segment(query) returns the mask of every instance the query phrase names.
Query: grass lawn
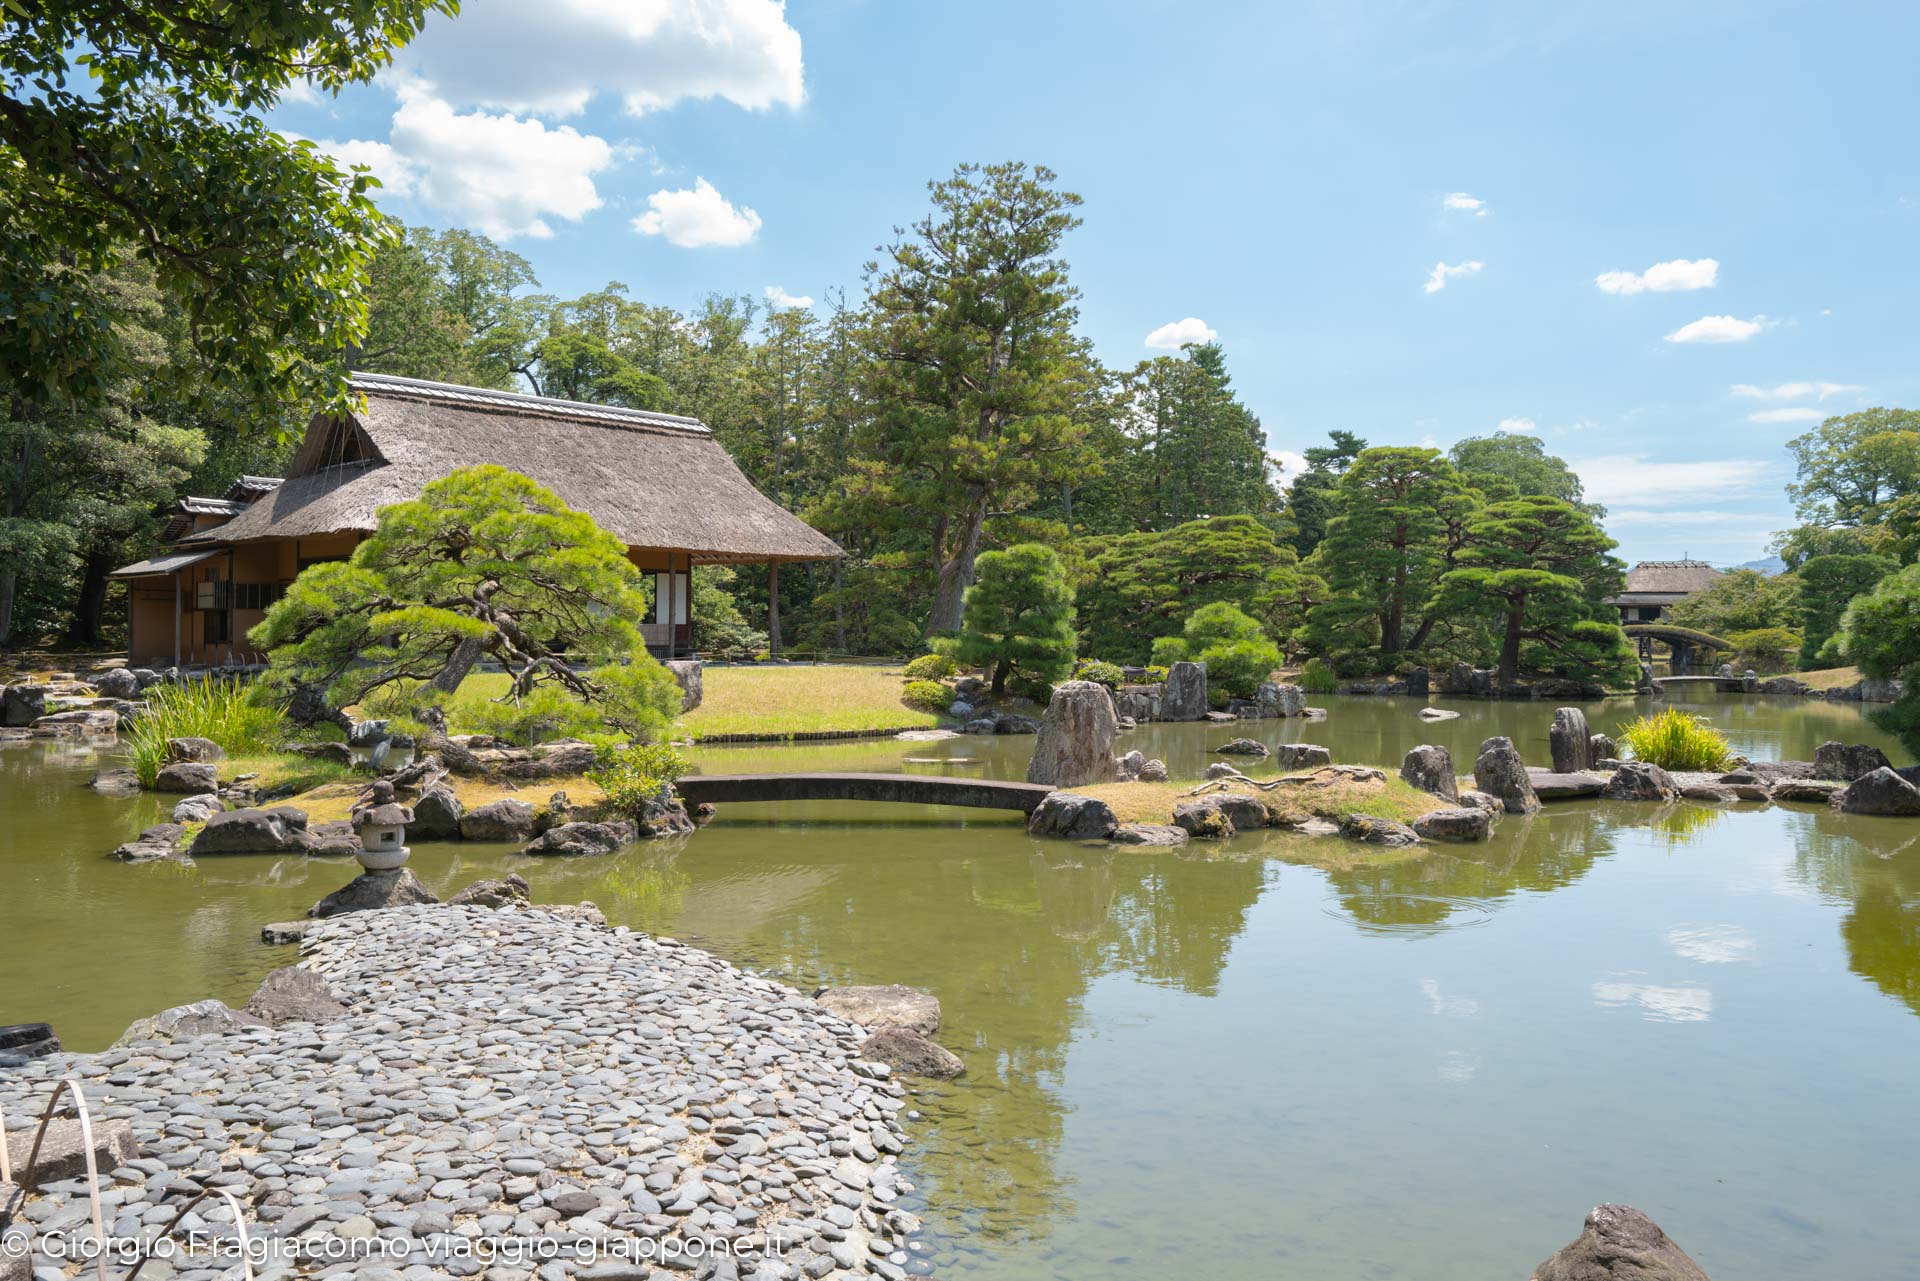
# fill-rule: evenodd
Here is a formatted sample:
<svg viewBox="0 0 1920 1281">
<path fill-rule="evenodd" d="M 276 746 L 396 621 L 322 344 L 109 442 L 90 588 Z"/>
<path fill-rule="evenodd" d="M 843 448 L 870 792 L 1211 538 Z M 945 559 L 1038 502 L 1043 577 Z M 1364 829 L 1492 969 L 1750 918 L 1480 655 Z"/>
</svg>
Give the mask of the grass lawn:
<svg viewBox="0 0 1920 1281">
<path fill-rule="evenodd" d="M 777 738 L 806 733 L 889 731 L 932 728 L 940 722 L 937 715 L 908 708 L 899 701 L 905 682 L 897 667 L 798 666 L 708 667 L 703 674 L 703 703 L 678 722 L 678 733 L 697 740 L 714 736 L 748 734 Z M 471 718 L 462 711 L 505 693 L 509 683 L 505 673 L 483 673 L 467 677 L 448 705 L 450 724 L 458 733 Z"/>
<path fill-rule="evenodd" d="M 1383 780 L 1363 782 L 1341 779 L 1328 784 L 1310 783 L 1280 787 L 1268 792 L 1252 792 L 1276 812 L 1304 811 L 1335 822 L 1347 814 L 1366 814 L 1409 824 L 1417 816 L 1444 807 L 1445 802 L 1390 775 Z M 1169 824 L 1174 809 L 1200 783 L 1190 781 L 1109 783 L 1069 789 L 1105 801 L 1122 823 Z M 1310 772 L 1294 776 L 1311 780 Z"/>
<path fill-rule="evenodd" d="M 223 782 L 230 782 L 243 773 L 258 774 L 253 783 L 262 792 L 287 786 L 302 792 L 346 779 L 351 780 L 355 777 L 350 767 L 338 763 L 289 753 L 267 753 L 256 755 L 240 755 L 225 757 L 216 763 L 217 774 Z M 362 776 L 354 785 L 356 790 L 370 780 Z M 339 817 L 345 817 L 344 809 Z"/>
<path fill-rule="evenodd" d="M 541 811 L 553 793 L 564 791 L 573 807 L 589 810 L 605 799 L 600 789 L 582 776 L 514 781 L 451 775 L 443 782 L 459 799 L 467 811 L 501 799 L 518 799 Z M 306 811 L 312 823 L 347 818 L 357 796 L 373 780 L 367 775 L 341 776 L 320 782 L 286 802 Z"/>
<path fill-rule="evenodd" d="M 1848 666 L 1836 668 L 1788 673 L 1795 678 L 1821 691 L 1852 686 L 1861 680 L 1861 674 L 1856 666 Z"/>
</svg>

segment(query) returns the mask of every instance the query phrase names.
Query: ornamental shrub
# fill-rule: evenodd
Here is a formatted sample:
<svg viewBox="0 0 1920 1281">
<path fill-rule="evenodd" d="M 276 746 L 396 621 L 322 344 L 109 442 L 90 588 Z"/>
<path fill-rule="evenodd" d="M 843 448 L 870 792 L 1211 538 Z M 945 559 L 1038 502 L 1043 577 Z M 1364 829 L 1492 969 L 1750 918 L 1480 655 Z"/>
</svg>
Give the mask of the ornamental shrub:
<svg viewBox="0 0 1920 1281">
<path fill-rule="evenodd" d="M 621 815 L 640 816 L 648 802 L 656 798 L 663 787 L 669 787 L 690 770 L 689 762 L 673 747 L 662 744 L 608 745 L 597 748 L 595 766 L 586 771 L 586 778 L 602 790 L 610 806 Z"/>
<path fill-rule="evenodd" d="M 1668 770 L 1705 771 L 1723 768 L 1731 752 L 1726 738 L 1704 720 L 1672 706 L 1660 712 L 1638 718 L 1622 728 L 1616 736 L 1619 744 L 1631 752 L 1633 759 L 1656 765 Z"/>
<path fill-rule="evenodd" d="M 900 700 L 907 706 L 920 711 L 943 713 L 950 709 L 955 699 L 955 692 L 948 686 L 934 680 L 915 680 L 909 682 L 904 689 Z"/>
<path fill-rule="evenodd" d="M 1788 669 L 1801 647 L 1801 637 L 1784 628 L 1770 627 L 1735 633 L 1727 638 L 1734 646 L 1732 661 L 1738 669 L 1750 668 L 1760 672 L 1780 672 Z"/>
<path fill-rule="evenodd" d="M 1199 608 L 1189 617 L 1180 638 L 1161 638 L 1154 643 L 1153 657 L 1156 664 L 1186 659 L 1207 665 L 1209 691 L 1248 699 L 1281 663 L 1280 651 L 1256 621 L 1228 602 L 1215 602 Z"/>
<path fill-rule="evenodd" d="M 1074 631 L 1074 596 L 1060 559 L 1052 549 L 1042 544 L 1030 543 L 981 554 L 976 561 L 976 580 L 966 593 L 961 630 L 954 654 L 961 663 L 990 672 L 992 692 L 1000 693 L 1009 688 L 1009 678 L 1019 677 L 1013 688 L 1048 688 L 1071 672 L 1078 640 Z"/>
<path fill-rule="evenodd" d="M 1073 674 L 1075 679 L 1089 681 L 1103 685 L 1110 691 L 1116 691 L 1125 678 L 1124 672 L 1119 665 L 1095 659 L 1082 659 L 1077 663 Z"/>
<path fill-rule="evenodd" d="M 952 677 L 957 670 L 957 664 L 951 656 L 941 653 L 930 653 L 916 658 L 906 664 L 903 674 L 910 681 L 940 681 Z"/>
</svg>

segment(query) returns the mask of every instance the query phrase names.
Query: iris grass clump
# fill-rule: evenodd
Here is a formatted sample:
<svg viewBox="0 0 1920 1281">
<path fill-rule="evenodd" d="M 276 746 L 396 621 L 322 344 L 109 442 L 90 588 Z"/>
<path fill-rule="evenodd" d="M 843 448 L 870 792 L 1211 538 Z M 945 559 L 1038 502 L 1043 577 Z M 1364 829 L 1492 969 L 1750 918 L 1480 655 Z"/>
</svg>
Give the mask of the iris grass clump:
<svg viewBox="0 0 1920 1281">
<path fill-rule="evenodd" d="M 1623 727 L 1617 736 L 1617 741 L 1629 751 L 1634 759 L 1656 765 L 1668 770 L 1697 771 L 1717 770 L 1724 767 L 1731 753 L 1726 738 L 1703 719 L 1670 706 L 1657 713 L 1640 717 Z"/>
<path fill-rule="evenodd" d="M 236 680 L 206 676 L 152 686 L 145 693 L 146 709 L 133 720 L 126 735 L 132 767 L 144 787 L 152 788 L 165 761 L 169 739 L 196 737 L 211 740 L 231 756 L 254 756 L 269 753 L 283 745 L 289 729 L 281 711 L 254 686 Z"/>
</svg>

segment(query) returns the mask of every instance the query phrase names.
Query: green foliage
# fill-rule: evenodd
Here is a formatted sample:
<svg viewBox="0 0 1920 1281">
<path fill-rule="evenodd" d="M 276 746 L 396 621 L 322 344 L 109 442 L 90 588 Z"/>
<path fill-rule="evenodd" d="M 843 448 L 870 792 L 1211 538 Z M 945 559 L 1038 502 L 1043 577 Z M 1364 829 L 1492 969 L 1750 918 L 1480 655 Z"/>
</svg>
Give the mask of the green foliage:
<svg viewBox="0 0 1920 1281">
<path fill-rule="evenodd" d="M 1264 434 L 1258 419 L 1234 396 L 1221 347 L 1215 343 L 1189 345 L 1181 356 L 1159 356 L 1138 365 L 1127 382 L 1120 416 L 1126 443 L 1107 516 L 1116 528 L 1163 528 L 1211 516 L 1266 513 L 1277 510 L 1279 497 L 1270 484 Z"/>
<path fill-rule="evenodd" d="M 1364 440 L 1350 432 L 1335 430 L 1329 433 L 1332 445 L 1310 447 L 1302 452 L 1308 466 L 1291 484 L 1286 493 L 1286 515 L 1292 527 L 1290 538 L 1298 556 L 1304 558 L 1313 553 L 1325 535 L 1327 524 L 1335 513 L 1333 493 L 1340 476 L 1367 447 Z"/>
<path fill-rule="evenodd" d="M 977 563 L 978 578 L 966 595 L 964 618 L 955 655 L 963 665 L 989 670 L 993 693 L 1005 691 L 1009 677 L 1017 675 L 1029 690 L 1045 687 L 1068 676 L 1075 656 L 1074 595 L 1057 554 L 1040 544 L 1020 544 L 1004 551 L 981 553 Z"/>
<path fill-rule="evenodd" d="M 144 787 L 153 788 L 160 768 L 166 763 L 166 745 L 170 738 L 200 737 L 212 740 L 232 756 L 254 755 L 274 751 L 286 741 L 289 728 L 278 705 L 272 701 L 261 687 L 234 680 L 206 676 L 151 686 L 145 693 L 146 710 L 131 722 L 125 734 L 131 765 Z"/>
<path fill-rule="evenodd" d="M 1910 565 L 1882 579 L 1872 591 L 1853 599 L 1830 646 L 1837 656 L 1858 666 L 1865 675 L 1874 679 L 1902 681 L 1904 692 L 1898 702 L 1874 712 L 1875 721 L 1898 735 L 1909 751 L 1920 756 L 1920 565 Z"/>
<path fill-rule="evenodd" d="M 435 12 L 453 13 L 454 0 L 222 0 L 40 0 L 32 5 L 11 4 L 0 46 L 0 202 L 9 212 L 0 226 L 0 359 L 12 395 L 28 402 L 97 398 L 128 364 L 107 308 L 86 281 L 135 254 L 154 268 L 161 289 L 181 312 L 200 359 L 229 384 L 264 402 L 295 400 L 315 389 L 345 395 L 339 360 L 365 331 L 363 288 L 369 261 L 390 233 L 368 194 L 375 182 L 363 171 L 345 175 L 310 141 L 293 141 L 253 114 L 272 108 L 303 79 L 328 92 L 371 79 Z"/>
<path fill-rule="evenodd" d="M 1839 630 L 1846 608 L 1854 598 L 1870 591 L 1898 566 L 1888 557 L 1869 555 L 1819 555 L 1806 560 L 1796 573 L 1799 588 L 1797 614 L 1802 636 L 1799 658 L 1802 667 L 1811 669 L 1820 665 L 1820 655 L 1828 640 Z"/>
<path fill-rule="evenodd" d="M 1073 679 L 1090 681 L 1104 686 L 1110 691 L 1117 690 L 1125 679 L 1125 673 L 1119 665 L 1095 659 L 1081 659 L 1076 664 L 1073 671 Z"/>
<path fill-rule="evenodd" d="M 1313 694 L 1331 694 L 1338 693 L 1340 684 L 1338 677 L 1328 664 L 1319 657 L 1308 659 L 1300 674 L 1298 683 L 1305 692 Z"/>
<path fill-rule="evenodd" d="M 1731 753 L 1726 737 L 1704 720 L 1672 706 L 1659 712 L 1637 718 L 1619 730 L 1615 738 L 1635 759 L 1669 770 L 1690 771 L 1708 771 L 1722 769 Z"/>
<path fill-rule="evenodd" d="M 729 654 L 764 650 L 768 644 L 768 633 L 751 628 L 732 593 L 738 578 L 737 571 L 727 566 L 695 566 L 692 571 L 689 616 L 695 643 L 704 651 L 716 651 Z"/>
<path fill-rule="evenodd" d="M 1885 506 L 1906 495 L 1920 494 L 1920 411 L 1875 408 L 1826 419 L 1821 425 L 1787 443 L 1796 460 L 1796 480 L 1787 487 L 1801 521 L 1814 526 L 1869 526 L 1878 523 Z"/>
<path fill-rule="evenodd" d="M 948 711 L 955 700 L 955 693 L 952 688 L 936 680 L 922 679 L 908 682 L 902 691 L 901 702 L 914 710 L 940 713 Z"/>
<path fill-rule="evenodd" d="M 1163 664 L 1151 663 L 1144 668 L 1145 680 L 1148 683 L 1162 684 L 1166 681 L 1168 674 L 1168 666 Z"/>
<path fill-rule="evenodd" d="M 1260 683 L 1267 681 L 1282 659 L 1277 646 L 1268 639 L 1259 622 L 1227 602 L 1213 602 L 1195 611 L 1185 624 L 1179 648 L 1189 659 L 1206 664 L 1209 693 L 1244 698 L 1251 697 Z M 1155 660 L 1173 649 L 1155 641 Z"/>
<path fill-rule="evenodd" d="M 1184 636 L 1166 636 L 1155 639 L 1152 644 L 1151 654 L 1153 666 L 1163 671 L 1175 663 L 1189 660 L 1189 648 Z"/>
<path fill-rule="evenodd" d="M 544 687 L 591 706 L 590 720 L 570 722 L 645 740 L 665 729 L 679 709 L 679 689 L 671 674 L 647 655 L 636 625 L 647 609 L 646 583 L 626 558 L 625 545 L 533 481 L 495 465 L 462 469 L 425 487 L 419 499 L 381 509 L 376 530 L 347 561 L 311 565 L 248 635 L 253 645 L 273 651 L 268 680 L 283 696 L 302 686 L 320 688 L 336 708 L 358 703 L 381 690 L 451 692 L 482 653 L 494 656 L 513 678 L 501 702 L 520 708 L 505 721 L 528 733 L 563 716 L 553 696 L 527 701 Z"/>
<path fill-rule="evenodd" d="M 1606 515 L 1604 505 L 1585 503 L 1582 482 L 1565 461 L 1547 452 L 1544 442 L 1537 436 L 1503 432 L 1489 436 L 1465 438 L 1451 447 L 1448 457 L 1463 478 L 1492 501 L 1525 496 L 1544 496 L 1565 502 L 1598 519 Z"/>
<path fill-rule="evenodd" d="M 690 763 L 673 747 L 661 744 L 606 744 L 597 748 L 595 765 L 586 772 L 586 778 L 603 791 L 610 807 L 619 814 L 637 818 L 648 804 L 690 771 Z"/>
<path fill-rule="evenodd" d="M 1782 626 L 1796 619 L 1799 600 L 1799 583 L 1795 576 L 1788 574 L 1769 576 L 1752 569 L 1734 569 L 1721 574 L 1711 585 L 1666 609 L 1660 621 L 1726 638 L 1738 633 Z"/>
<path fill-rule="evenodd" d="M 1724 638 L 1734 644 L 1733 663 L 1738 669 L 1750 668 L 1759 672 L 1778 672 L 1786 670 L 1801 647 L 1802 637 L 1784 628 L 1772 627 L 1734 633 Z"/>
<path fill-rule="evenodd" d="M 1252 516 L 1227 516 L 1188 522 L 1166 530 L 1082 541 L 1076 595 L 1085 648 L 1122 661 L 1140 661 L 1148 656 L 1157 636 L 1172 634 L 1194 610 L 1215 602 L 1231 602 L 1249 611 L 1274 636 L 1287 636 L 1306 619 L 1307 606 L 1324 590 L 1319 580 L 1300 571 L 1293 549 L 1278 541 L 1272 529 Z"/>
<path fill-rule="evenodd" d="M 941 681 L 951 677 L 957 672 L 957 663 L 950 655 L 939 653 L 929 653 L 913 659 L 904 666 L 903 675 L 910 681 Z"/>
</svg>

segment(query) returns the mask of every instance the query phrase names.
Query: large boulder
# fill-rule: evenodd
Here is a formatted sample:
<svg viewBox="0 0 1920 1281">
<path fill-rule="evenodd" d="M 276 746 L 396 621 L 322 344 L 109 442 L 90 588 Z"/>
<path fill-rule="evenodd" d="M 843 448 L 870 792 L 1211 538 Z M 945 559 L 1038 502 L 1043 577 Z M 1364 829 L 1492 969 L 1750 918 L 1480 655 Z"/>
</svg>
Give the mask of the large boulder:
<svg viewBox="0 0 1920 1281">
<path fill-rule="evenodd" d="M 1209 709 L 1206 668 L 1203 663 L 1180 661 L 1171 665 L 1162 691 L 1158 713 L 1159 719 L 1170 721 L 1194 721 L 1204 719 Z"/>
<path fill-rule="evenodd" d="M 31 1123 L 7 1130 L 8 1161 L 21 1187 L 33 1187 L 87 1177 L 89 1151 L 93 1167 L 103 1178 L 112 1171 L 141 1158 L 143 1152 L 128 1122 L 97 1117 L 90 1119 L 90 1135 L 78 1119 L 54 1118 L 40 1134 L 37 1115 L 32 1115 Z M 33 1153 L 37 1133 L 39 1148 L 32 1170 L 25 1168 L 28 1157 Z M 13 1257 L 10 1241 L 3 1257 Z M 0 1208 L 10 1211 L 16 1208 L 9 1204 Z"/>
<path fill-rule="evenodd" d="M 1420 844 L 1420 836 L 1416 831 L 1402 824 L 1382 817 L 1358 814 L 1343 815 L 1339 822 L 1339 832 L 1346 839 L 1393 848 Z"/>
<path fill-rule="evenodd" d="M 155 790 L 170 793 L 199 794 L 218 790 L 218 779 L 216 767 L 212 763 L 192 762 L 174 762 L 162 766 L 156 775 Z"/>
<path fill-rule="evenodd" d="M 1619 754 L 1616 740 L 1610 735 L 1596 732 L 1589 737 L 1589 750 L 1590 768 L 1595 767 L 1603 760 L 1617 759 Z"/>
<path fill-rule="evenodd" d="M 270 972 L 244 1006 L 244 1012 L 276 1028 L 290 1022 L 321 1022 L 344 1015 L 348 1011 L 336 991 L 318 973 L 300 966 L 291 966 Z"/>
<path fill-rule="evenodd" d="M 246 1012 L 233 1010 L 218 1000 L 209 999 L 172 1008 L 132 1023 L 115 1043 L 116 1047 L 147 1041 L 177 1042 L 201 1036 L 248 1028 L 267 1027 L 265 1020 Z"/>
<path fill-rule="evenodd" d="M 279 806 L 268 809 L 242 809 L 213 814 L 194 841 L 190 851 L 194 857 L 219 854 L 285 853 L 310 853 L 317 841 L 309 831 L 307 814 L 294 807 Z"/>
<path fill-rule="evenodd" d="M 1531 1281 L 1709 1281 L 1704 1271 L 1645 1214 L 1629 1206 L 1602 1203 L 1589 1213 L 1580 1236 L 1535 1268 Z"/>
<path fill-rule="evenodd" d="M 332 820 L 311 824 L 308 829 L 308 834 L 311 839 L 308 854 L 319 857 L 356 857 L 365 851 L 351 820 Z"/>
<path fill-rule="evenodd" d="M 964 1073 L 965 1068 L 962 1060 L 921 1033 L 897 1027 L 876 1030 L 860 1047 L 859 1054 L 865 1060 L 884 1064 L 902 1074 L 937 1079 L 950 1079 Z"/>
<path fill-rule="evenodd" d="M 1281 770 L 1313 769 L 1332 764 L 1331 750 L 1323 746 L 1303 743 L 1283 743 L 1274 746 L 1272 763 Z"/>
<path fill-rule="evenodd" d="M 1108 780 L 1114 777 L 1113 744 L 1118 725 L 1112 699 L 1104 684 L 1075 679 L 1056 686 L 1041 723 L 1026 775 L 1026 781 L 1069 788 Z"/>
<path fill-rule="evenodd" d="M 320 900 L 308 912 L 309 917 L 319 919 L 357 911 L 432 904 L 437 903 L 437 898 L 421 884 L 409 869 L 403 867 L 395 870 L 364 873 L 345 886 Z"/>
<path fill-rule="evenodd" d="M 1566 800 L 1600 796 L 1606 788 L 1606 779 L 1591 773 L 1563 773 L 1529 769 L 1529 779 L 1536 795 L 1543 801 Z"/>
<path fill-rule="evenodd" d="M 1194 838 L 1211 839 L 1222 839 L 1233 836 L 1236 828 L 1216 797 L 1208 797 L 1204 799 L 1184 801 L 1177 804 L 1173 814 L 1174 824 Z"/>
<path fill-rule="evenodd" d="M 569 822 L 550 829 L 527 844 L 522 851 L 523 855 L 580 856 L 610 854 L 634 842 L 636 835 L 634 825 L 627 823 Z"/>
<path fill-rule="evenodd" d="M 129 699 L 139 692 L 138 680 L 133 672 L 125 668 L 112 668 L 95 674 L 89 681 L 102 697 L 117 699 Z"/>
<path fill-rule="evenodd" d="M 1890 768 L 1890 762 L 1877 747 L 1864 744 L 1844 744 L 1838 741 L 1826 741 L 1815 751 L 1814 774 L 1817 778 L 1850 783 L 1881 769 Z"/>
<path fill-rule="evenodd" d="M 174 806 L 170 816 L 173 823 L 182 824 L 192 823 L 205 824 L 216 814 L 225 812 L 226 807 L 217 794 L 210 792 L 183 798 Z"/>
<path fill-rule="evenodd" d="M 1678 799 L 1678 788 L 1672 776 L 1661 767 L 1647 762 L 1635 761 L 1623 761 L 1604 785 L 1601 795 L 1607 799 L 1620 800 L 1664 802 Z"/>
<path fill-rule="evenodd" d="M 1483 741 L 1474 766 L 1476 789 L 1500 800 L 1509 814 L 1526 815 L 1539 811 L 1541 805 L 1532 785 L 1525 764 L 1509 737 L 1495 736 Z"/>
<path fill-rule="evenodd" d="M 1424 666 L 1418 666 L 1409 670 L 1397 684 L 1402 686 L 1401 692 L 1412 696 L 1424 698 L 1431 692 L 1431 670 Z"/>
<path fill-rule="evenodd" d="M 224 759 L 226 753 L 220 745 L 205 737 L 180 737 L 168 739 L 165 748 L 165 759 L 170 762 L 212 762 Z"/>
<path fill-rule="evenodd" d="M 1215 749 L 1216 754 L 1262 757 L 1269 755 L 1269 750 L 1263 743 L 1249 738 L 1242 737 L 1231 740 Z"/>
<path fill-rule="evenodd" d="M 695 824 L 682 801 L 669 786 L 663 785 L 659 791 L 645 802 L 635 825 L 637 837 L 645 839 L 655 839 L 688 834 L 695 830 Z"/>
<path fill-rule="evenodd" d="M 683 714 L 700 706 L 703 696 L 703 663 L 696 659 L 667 661 L 664 665 L 675 678 L 682 691 L 682 703 L 681 710 Z"/>
<path fill-rule="evenodd" d="M 1104 801 L 1068 792 L 1055 792 L 1046 796 L 1029 817 L 1028 830 L 1031 835 L 1081 839 L 1106 839 L 1112 836 L 1118 825 L 1117 817 Z"/>
<path fill-rule="evenodd" d="M 1223 791 L 1207 797 L 1232 824 L 1235 831 L 1257 830 L 1272 825 L 1272 813 L 1265 801 L 1259 797 L 1243 792 Z"/>
<path fill-rule="evenodd" d="M 452 840 L 461 839 L 460 821 L 465 811 L 464 806 L 452 789 L 439 784 L 424 793 L 412 804 L 413 818 L 408 825 L 408 838 L 419 841 Z"/>
<path fill-rule="evenodd" d="M 146 828 L 133 840 L 122 844 L 113 851 L 113 857 L 126 862 L 143 862 L 172 857 L 181 852 L 185 833 L 185 827 L 179 823 L 167 823 Z"/>
<path fill-rule="evenodd" d="M 533 805 L 516 799 L 508 798 L 489 803 L 464 812 L 458 819 L 458 830 L 462 839 L 472 841 L 526 843 L 534 834 L 536 815 Z"/>
<path fill-rule="evenodd" d="M 527 881 L 517 874 L 510 874 L 504 879 L 484 879 L 471 883 L 453 895 L 448 901 L 448 905 L 459 906 L 470 905 L 496 909 L 512 905 L 526 905 L 530 903 L 530 887 Z"/>
<path fill-rule="evenodd" d="M 1453 801 L 1459 800 L 1457 779 L 1449 751 L 1446 747 L 1437 745 L 1421 745 L 1407 751 L 1399 775 L 1404 781 L 1422 791 Z"/>
<path fill-rule="evenodd" d="M 873 1031 L 890 1027 L 901 1028 L 930 1036 L 939 1030 L 942 1012 L 939 1001 L 929 993 L 899 984 L 859 985 L 824 988 L 814 995 L 816 1002 L 835 1015 Z"/>
<path fill-rule="evenodd" d="M 1452 664 L 1439 683 L 1439 692 L 1446 695 L 1457 696 L 1467 696 L 1475 693 L 1474 682 L 1475 671 L 1470 664 L 1460 661 Z"/>
<path fill-rule="evenodd" d="M 0 693 L 0 723 L 12 727 L 28 727 L 46 714 L 48 690 L 45 685 L 23 684 L 7 685 Z"/>
<path fill-rule="evenodd" d="M 117 767 L 97 772 L 89 781 L 87 785 L 90 789 L 102 795 L 121 797 L 136 795 L 142 790 L 137 774 L 130 768 Z"/>
<path fill-rule="evenodd" d="M 1305 692 L 1299 685 L 1267 682 L 1256 687 L 1255 701 L 1261 717 L 1268 718 L 1283 718 L 1303 715 L 1306 707 Z"/>
<path fill-rule="evenodd" d="M 1573 707 L 1561 707 L 1556 709 L 1549 732 L 1550 751 L 1553 771 L 1561 773 L 1574 773 L 1592 768 L 1592 733 L 1583 710 Z"/>
<path fill-rule="evenodd" d="M 1169 771 L 1163 760 L 1156 758 L 1149 758 L 1141 766 L 1138 773 L 1138 780 L 1145 782 L 1164 782 L 1169 780 Z"/>
<path fill-rule="evenodd" d="M 1841 811 L 1859 814 L 1889 816 L 1920 816 L 1920 789 L 1889 767 L 1883 766 L 1856 779 L 1832 798 L 1831 803 Z"/>
<path fill-rule="evenodd" d="M 1412 825 L 1413 831 L 1422 839 L 1452 842 L 1475 842 L 1490 839 L 1493 815 L 1490 811 L 1476 807 L 1453 807 L 1432 811 L 1416 818 Z"/>
<path fill-rule="evenodd" d="M 1036 734 L 1039 730 L 1039 722 L 1031 717 L 1015 714 L 999 714 L 995 717 L 993 732 L 999 735 L 1013 735 Z"/>
</svg>

